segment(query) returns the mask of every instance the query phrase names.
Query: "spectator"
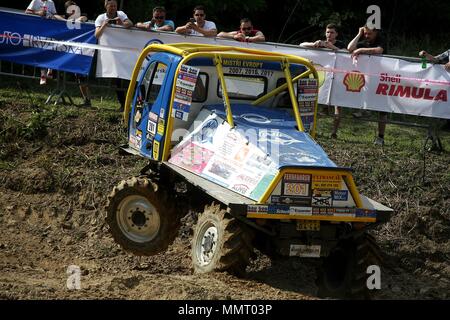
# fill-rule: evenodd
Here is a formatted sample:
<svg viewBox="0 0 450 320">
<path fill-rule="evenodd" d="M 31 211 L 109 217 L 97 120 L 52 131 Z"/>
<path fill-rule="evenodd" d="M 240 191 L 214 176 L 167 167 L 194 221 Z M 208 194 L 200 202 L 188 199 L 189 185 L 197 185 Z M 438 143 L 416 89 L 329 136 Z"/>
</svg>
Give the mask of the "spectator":
<svg viewBox="0 0 450 320">
<path fill-rule="evenodd" d="M 445 65 L 445 69 L 450 72 L 450 60 L 449 62 L 450 49 L 436 56 L 433 56 L 427 52 L 425 51 L 421 51 L 419 54 L 420 57 L 426 57 L 427 60 L 433 63 L 439 64 L 443 64 Z"/>
<path fill-rule="evenodd" d="M 436 56 L 433 56 L 426 51 L 422 51 L 418 53 L 420 57 L 424 57 L 429 61 L 433 63 L 440 64 L 444 64 L 447 71 L 450 72 L 450 49 Z M 443 125 L 441 129 L 448 131 L 450 131 L 450 120 L 446 120 L 445 124 Z"/>
<path fill-rule="evenodd" d="M 31 14 L 40 16 L 45 18 L 49 18 L 51 19 L 58 15 L 53 1 L 51 0 L 32 0 L 25 12 L 27 14 Z"/>
<path fill-rule="evenodd" d="M 251 20 L 247 18 L 243 18 L 240 22 L 240 28 L 238 31 L 228 32 L 222 32 L 218 34 L 218 37 L 233 39 L 237 41 L 244 42 L 265 42 L 265 36 L 261 31 L 254 29 Z"/>
<path fill-rule="evenodd" d="M 318 40 L 314 42 L 305 42 L 300 44 L 300 46 L 308 48 L 324 48 L 333 50 L 337 50 L 346 49 L 346 46 L 344 42 L 340 40 L 337 40 L 338 34 L 339 36 L 338 27 L 334 24 L 330 24 L 326 26 L 325 35 L 326 40 Z M 338 106 L 335 106 L 335 112 L 334 117 L 333 130 L 331 136 L 332 139 L 337 139 L 337 132 L 340 125 L 342 109 Z"/>
<path fill-rule="evenodd" d="M 57 12 L 53 0 L 32 0 L 25 12 L 27 14 L 31 14 L 39 16 L 48 19 L 52 19 L 65 20 L 61 16 L 57 15 Z M 40 85 L 45 85 L 47 82 L 47 78 L 53 78 L 53 71 L 50 69 L 41 69 L 40 81 Z"/>
<path fill-rule="evenodd" d="M 79 22 L 86 22 L 88 19 L 86 15 L 82 15 L 80 7 L 76 3 L 75 1 L 66 1 L 65 4 L 65 16 L 64 16 L 66 20 L 71 20 Z M 88 107 L 92 106 L 91 102 L 89 89 L 88 84 L 88 77 L 80 74 L 75 74 L 75 77 L 78 84 L 83 100 L 83 104 L 80 106 Z"/>
<path fill-rule="evenodd" d="M 325 48 L 329 49 L 334 50 L 346 49 L 346 46 L 343 41 L 339 40 L 337 40 L 338 35 L 339 35 L 338 31 L 338 27 L 334 24 L 330 24 L 326 26 L 325 35 L 325 39 L 327 40 L 318 40 L 314 42 L 304 42 L 300 44 L 300 46 L 308 48 Z"/>
<path fill-rule="evenodd" d="M 117 25 L 122 26 L 126 28 L 129 28 L 133 26 L 132 21 L 128 19 L 128 16 L 122 11 L 117 11 L 117 0 L 105 0 L 105 5 L 106 13 L 102 14 L 98 16 L 95 22 L 96 32 L 95 30 L 95 35 L 97 39 L 101 37 L 105 29 L 109 25 Z"/>
<path fill-rule="evenodd" d="M 153 10 L 153 16 L 151 21 L 143 22 L 145 23 L 138 22 L 135 26 L 140 29 L 152 31 L 174 31 L 175 27 L 174 22 L 171 20 L 166 20 L 166 9 L 163 7 L 155 7 Z"/>
<path fill-rule="evenodd" d="M 75 1 L 66 1 L 65 4 L 65 19 L 80 22 L 85 22 L 88 20 L 87 15 L 83 14 L 81 14 L 81 10 L 79 6 L 77 5 Z"/>
<path fill-rule="evenodd" d="M 177 28 L 175 31 L 180 34 L 189 35 L 203 36 L 208 37 L 215 37 L 217 34 L 217 29 L 215 23 L 211 21 L 206 20 L 205 8 L 202 6 L 198 6 L 194 8 L 193 16 L 187 24 L 183 26 Z"/>
<path fill-rule="evenodd" d="M 95 23 L 96 30 L 95 33 L 96 38 L 99 39 L 102 35 L 105 29 L 109 25 L 117 25 L 129 28 L 133 26 L 133 23 L 129 20 L 127 15 L 122 11 L 117 11 L 117 0 L 105 0 L 105 4 L 106 13 L 99 15 L 96 20 Z M 126 92 L 130 82 L 129 80 L 116 79 L 116 91 L 118 100 L 120 104 L 120 108 L 119 111 L 123 111 L 125 106 Z"/>
<path fill-rule="evenodd" d="M 366 54 L 370 55 L 387 53 L 384 41 L 381 35 L 381 30 L 376 29 L 372 29 L 366 26 L 360 28 L 358 33 L 354 39 L 350 42 L 347 48 L 351 53 L 351 57 L 356 60 L 360 54 Z M 383 146 L 384 144 L 384 138 L 387 119 L 387 112 L 379 112 L 378 133 L 378 138 L 377 136 L 373 144 Z M 355 112 L 354 116 L 359 117 L 362 115 Z"/>
</svg>

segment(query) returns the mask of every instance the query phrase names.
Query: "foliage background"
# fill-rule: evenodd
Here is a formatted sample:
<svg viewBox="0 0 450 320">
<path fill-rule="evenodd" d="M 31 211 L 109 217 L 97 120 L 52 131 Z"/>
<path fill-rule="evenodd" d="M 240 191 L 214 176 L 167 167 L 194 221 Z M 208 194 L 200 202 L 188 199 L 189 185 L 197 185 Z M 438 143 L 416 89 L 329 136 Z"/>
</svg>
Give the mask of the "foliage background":
<svg viewBox="0 0 450 320">
<path fill-rule="evenodd" d="M 213 0 L 170 0 L 166 1 L 144 0 L 123 0 L 123 9 L 133 22 L 146 21 L 151 15 L 151 8 L 156 5 L 164 5 L 168 11 L 168 18 L 174 20 L 177 25 L 184 24 L 191 15 L 193 6 L 201 3 L 207 7 L 207 19 L 215 21 L 220 31 L 229 31 L 234 30 L 238 27 L 240 18 L 248 17 L 253 20 L 255 27 L 263 31 L 266 35 L 269 41 L 297 44 L 304 41 L 316 40 L 322 36 L 324 26 L 331 21 L 341 26 L 341 38 L 346 41 L 350 41 L 365 22 L 369 16 L 366 12 L 368 5 L 376 4 L 380 6 L 382 13 L 382 27 L 388 41 L 389 53 L 401 55 L 416 56 L 420 49 L 426 49 L 431 52 L 437 54 L 449 48 L 449 39 L 450 31 L 446 29 L 450 24 L 450 1 L 435 0 L 419 1 L 395 0 L 370 1 L 364 0 L 333 1 L 329 0 L 244 0 L 217 1 Z M 103 0 L 78 0 L 77 2 L 88 15 L 89 19 L 94 20 L 97 15 L 104 12 Z M 31 0 L 0 0 L 0 6 L 24 10 Z M 54 0 L 59 13 L 63 13 L 65 0 Z"/>
</svg>

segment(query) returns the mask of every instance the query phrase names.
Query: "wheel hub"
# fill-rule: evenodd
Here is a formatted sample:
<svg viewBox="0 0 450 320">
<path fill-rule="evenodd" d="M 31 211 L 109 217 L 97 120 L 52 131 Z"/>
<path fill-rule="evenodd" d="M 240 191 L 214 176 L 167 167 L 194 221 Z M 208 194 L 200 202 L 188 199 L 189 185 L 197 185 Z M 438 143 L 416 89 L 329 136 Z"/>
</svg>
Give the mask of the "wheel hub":
<svg viewBox="0 0 450 320">
<path fill-rule="evenodd" d="M 131 220 L 133 224 L 139 227 L 144 227 L 146 223 L 149 219 L 145 214 L 145 212 L 140 210 L 139 208 L 136 208 L 135 212 L 131 211 Z"/>
<path fill-rule="evenodd" d="M 216 251 L 217 246 L 218 234 L 218 229 L 214 226 L 210 226 L 204 229 L 206 229 L 201 240 L 201 242 L 197 249 L 198 255 L 199 260 L 202 265 L 208 265 L 212 260 Z"/>
<path fill-rule="evenodd" d="M 161 222 L 159 213 L 156 208 L 147 198 L 139 195 L 135 195 L 124 198 L 118 207 L 117 221 L 120 229 L 127 238 L 138 243 L 144 243 L 153 240 L 159 232 Z"/>
</svg>

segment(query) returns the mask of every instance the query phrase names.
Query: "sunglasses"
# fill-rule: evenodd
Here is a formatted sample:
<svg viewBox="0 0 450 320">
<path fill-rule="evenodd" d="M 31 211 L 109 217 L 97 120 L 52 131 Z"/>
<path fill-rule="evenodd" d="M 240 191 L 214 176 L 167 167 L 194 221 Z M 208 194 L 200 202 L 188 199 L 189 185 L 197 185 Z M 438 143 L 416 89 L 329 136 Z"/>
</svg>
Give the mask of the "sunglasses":
<svg viewBox="0 0 450 320">
<path fill-rule="evenodd" d="M 160 20 L 162 20 L 166 18 L 163 16 L 156 16 L 153 18 Z"/>
<path fill-rule="evenodd" d="M 202 17 L 206 15 L 204 14 L 195 14 L 195 16 L 197 16 Z"/>
</svg>

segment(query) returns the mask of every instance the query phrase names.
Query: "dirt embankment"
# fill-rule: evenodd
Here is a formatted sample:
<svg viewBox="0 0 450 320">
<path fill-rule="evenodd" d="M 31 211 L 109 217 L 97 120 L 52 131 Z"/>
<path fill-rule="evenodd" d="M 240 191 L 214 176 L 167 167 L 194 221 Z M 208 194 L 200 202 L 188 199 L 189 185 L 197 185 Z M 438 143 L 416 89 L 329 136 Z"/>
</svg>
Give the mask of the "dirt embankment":
<svg viewBox="0 0 450 320">
<path fill-rule="evenodd" d="M 124 253 L 112 240 L 105 225 L 103 208 L 108 194 L 119 181 L 139 173 L 146 161 L 120 154 L 117 147 L 124 142 L 125 133 L 120 124 L 120 114 L 96 110 L 79 110 L 62 108 L 38 113 L 26 106 L 3 103 L 0 107 L 0 267 L 0 299 L 76 298 L 181 299 L 312 299 L 316 293 L 314 263 L 310 261 L 293 260 L 271 261 L 262 255 L 249 266 L 247 279 L 239 279 L 225 274 L 193 275 L 190 266 L 189 243 L 193 218 L 187 217 L 178 238 L 167 252 L 153 257 L 140 258 Z M 418 176 L 422 167 L 421 159 L 395 160 L 395 151 L 380 152 L 364 145 L 334 145 L 326 139 L 325 148 L 340 166 L 353 166 L 362 193 L 394 208 L 397 212 L 391 222 L 374 231 L 385 255 L 386 265 L 383 269 L 383 288 L 379 298 L 449 298 L 450 286 L 450 208 L 450 181 L 448 153 L 442 156 L 432 155 L 428 158 L 426 184 L 422 184 Z M 71 265 L 81 266 L 81 291 L 70 291 L 66 288 L 67 268 Z"/>
</svg>

